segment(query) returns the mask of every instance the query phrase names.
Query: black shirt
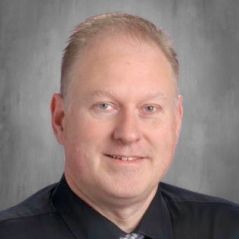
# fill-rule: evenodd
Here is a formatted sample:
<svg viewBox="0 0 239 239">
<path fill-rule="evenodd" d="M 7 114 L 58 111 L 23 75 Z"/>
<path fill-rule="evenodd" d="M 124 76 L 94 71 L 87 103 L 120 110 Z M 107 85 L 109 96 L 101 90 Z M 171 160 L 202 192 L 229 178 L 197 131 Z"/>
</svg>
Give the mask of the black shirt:
<svg viewBox="0 0 239 239">
<path fill-rule="evenodd" d="M 0 213 L 0 239 L 27 239 L 31 238 L 38 239 L 105 239 L 116 239 L 126 234 L 106 218 L 94 210 L 72 192 L 63 176 L 60 183 L 49 186 L 43 189 L 15 207 L 6 210 Z M 235 204 L 222 199 L 211 197 L 181 189 L 164 183 L 160 183 L 157 193 L 142 219 L 135 231 L 144 235 L 148 238 L 157 239 L 239 239 L 239 206 Z"/>
</svg>

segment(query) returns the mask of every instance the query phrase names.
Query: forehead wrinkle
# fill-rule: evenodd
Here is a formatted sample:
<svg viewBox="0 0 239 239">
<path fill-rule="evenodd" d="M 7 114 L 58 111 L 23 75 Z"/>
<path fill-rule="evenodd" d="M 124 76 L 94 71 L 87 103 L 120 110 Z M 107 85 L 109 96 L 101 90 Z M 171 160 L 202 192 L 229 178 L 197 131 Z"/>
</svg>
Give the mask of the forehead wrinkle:
<svg viewBox="0 0 239 239">
<path fill-rule="evenodd" d="M 104 90 L 96 90 L 90 93 L 91 98 L 92 97 L 96 97 L 105 96 L 113 98 L 115 97 L 115 95 L 112 91 L 106 90 L 108 91 Z"/>
<path fill-rule="evenodd" d="M 90 93 L 90 97 L 103 97 L 101 96 L 117 99 L 115 98 L 120 98 L 118 94 L 116 94 L 118 93 L 111 90 L 96 90 Z M 154 93 L 148 92 L 150 93 L 146 93 L 143 97 L 143 100 L 155 99 L 164 100 L 168 98 L 169 97 L 167 97 L 161 92 L 152 92 Z"/>
</svg>

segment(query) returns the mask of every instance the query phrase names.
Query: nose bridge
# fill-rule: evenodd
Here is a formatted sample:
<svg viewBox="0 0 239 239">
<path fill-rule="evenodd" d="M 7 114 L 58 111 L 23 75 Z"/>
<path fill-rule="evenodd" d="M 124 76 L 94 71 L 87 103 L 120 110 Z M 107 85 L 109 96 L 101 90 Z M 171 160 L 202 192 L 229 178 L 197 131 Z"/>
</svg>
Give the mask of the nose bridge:
<svg viewBox="0 0 239 239">
<path fill-rule="evenodd" d="M 137 117 L 137 113 L 135 109 L 133 108 L 128 108 L 122 110 L 119 115 L 118 118 L 114 131 L 113 135 L 114 139 L 121 141 L 123 143 L 130 143 L 137 142 L 140 138 L 139 118 Z"/>
</svg>

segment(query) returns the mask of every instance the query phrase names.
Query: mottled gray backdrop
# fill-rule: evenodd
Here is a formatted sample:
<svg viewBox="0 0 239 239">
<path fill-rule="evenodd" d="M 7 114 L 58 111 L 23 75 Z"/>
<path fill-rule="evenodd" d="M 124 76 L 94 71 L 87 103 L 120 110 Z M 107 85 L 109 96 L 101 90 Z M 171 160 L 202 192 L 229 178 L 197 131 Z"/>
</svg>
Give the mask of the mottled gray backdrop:
<svg viewBox="0 0 239 239">
<path fill-rule="evenodd" d="M 49 104 L 52 93 L 59 90 L 60 66 L 62 52 L 73 26 L 89 16 L 108 11 L 124 11 L 145 17 L 162 27 L 171 37 L 178 52 L 181 65 L 181 90 L 184 97 L 185 115 L 182 133 L 174 164 L 165 180 L 171 183 L 204 193 L 220 196 L 234 201 L 239 202 L 239 161 L 239 58 L 239 1 L 229 0 L 110 0 L 0 0 L 0 209 L 13 205 L 44 186 L 56 181 L 61 177 L 64 162 L 63 151 L 57 144 L 53 136 L 50 124 Z"/>
</svg>

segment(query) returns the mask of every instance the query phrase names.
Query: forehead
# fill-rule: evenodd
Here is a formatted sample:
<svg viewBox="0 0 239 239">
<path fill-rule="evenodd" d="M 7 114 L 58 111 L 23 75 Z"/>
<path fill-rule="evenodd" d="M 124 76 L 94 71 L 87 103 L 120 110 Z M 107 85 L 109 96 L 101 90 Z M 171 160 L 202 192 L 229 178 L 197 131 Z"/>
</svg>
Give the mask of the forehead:
<svg viewBox="0 0 239 239">
<path fill-rule="evenodd" d="M 167 84 L 172 87 L 175 83 L 175 79 L 172 68 L 168 60 L 158 46 L 152 42 L 148 42 L 138 39 L 134 39 L 124 36 L 113 35 L 106 37 L 101 36 L 94 39 L 84 50 L 79 56 L 79 57 L 74 63 L 72 67 L 72 81 L 71 85 L 73 89 L 78 87 L 75 85 L 81 85 L 80 89 L 90 87 L 98 91 L 97 87 L 111 88 L 112 87 L 118 91 L 121 90 L 119 86 L 126 85 L 130 85 L 146 87 L 149 86 L 148 89 L 158 85 L 163 85 Z"/>
<path fill-rule="evenodd" d="M 78 72 L 88 66 L 93 67 L 97 67 L 100 63 L 104 64 L 109 64 L 113 61 L 120 61 L 125 60 L 125 62 L 130 63 L 130 59 L 134 59 L 134 64 L 144 62 L 145 64 L 155 62 L 155 67 L 159 69 L 167 69 L 171 74 L 173 71 L 171 65 L 163 52 L 157 44 L 152 41 L 134 37 L 127 34 L 123 35 L 122 33 L 109 35 L 109 33 L 105 33 L 93 38 L 89 43 L 80 53 L 76 59 L 73 65 L 72 70 Z"/>
</svg>

